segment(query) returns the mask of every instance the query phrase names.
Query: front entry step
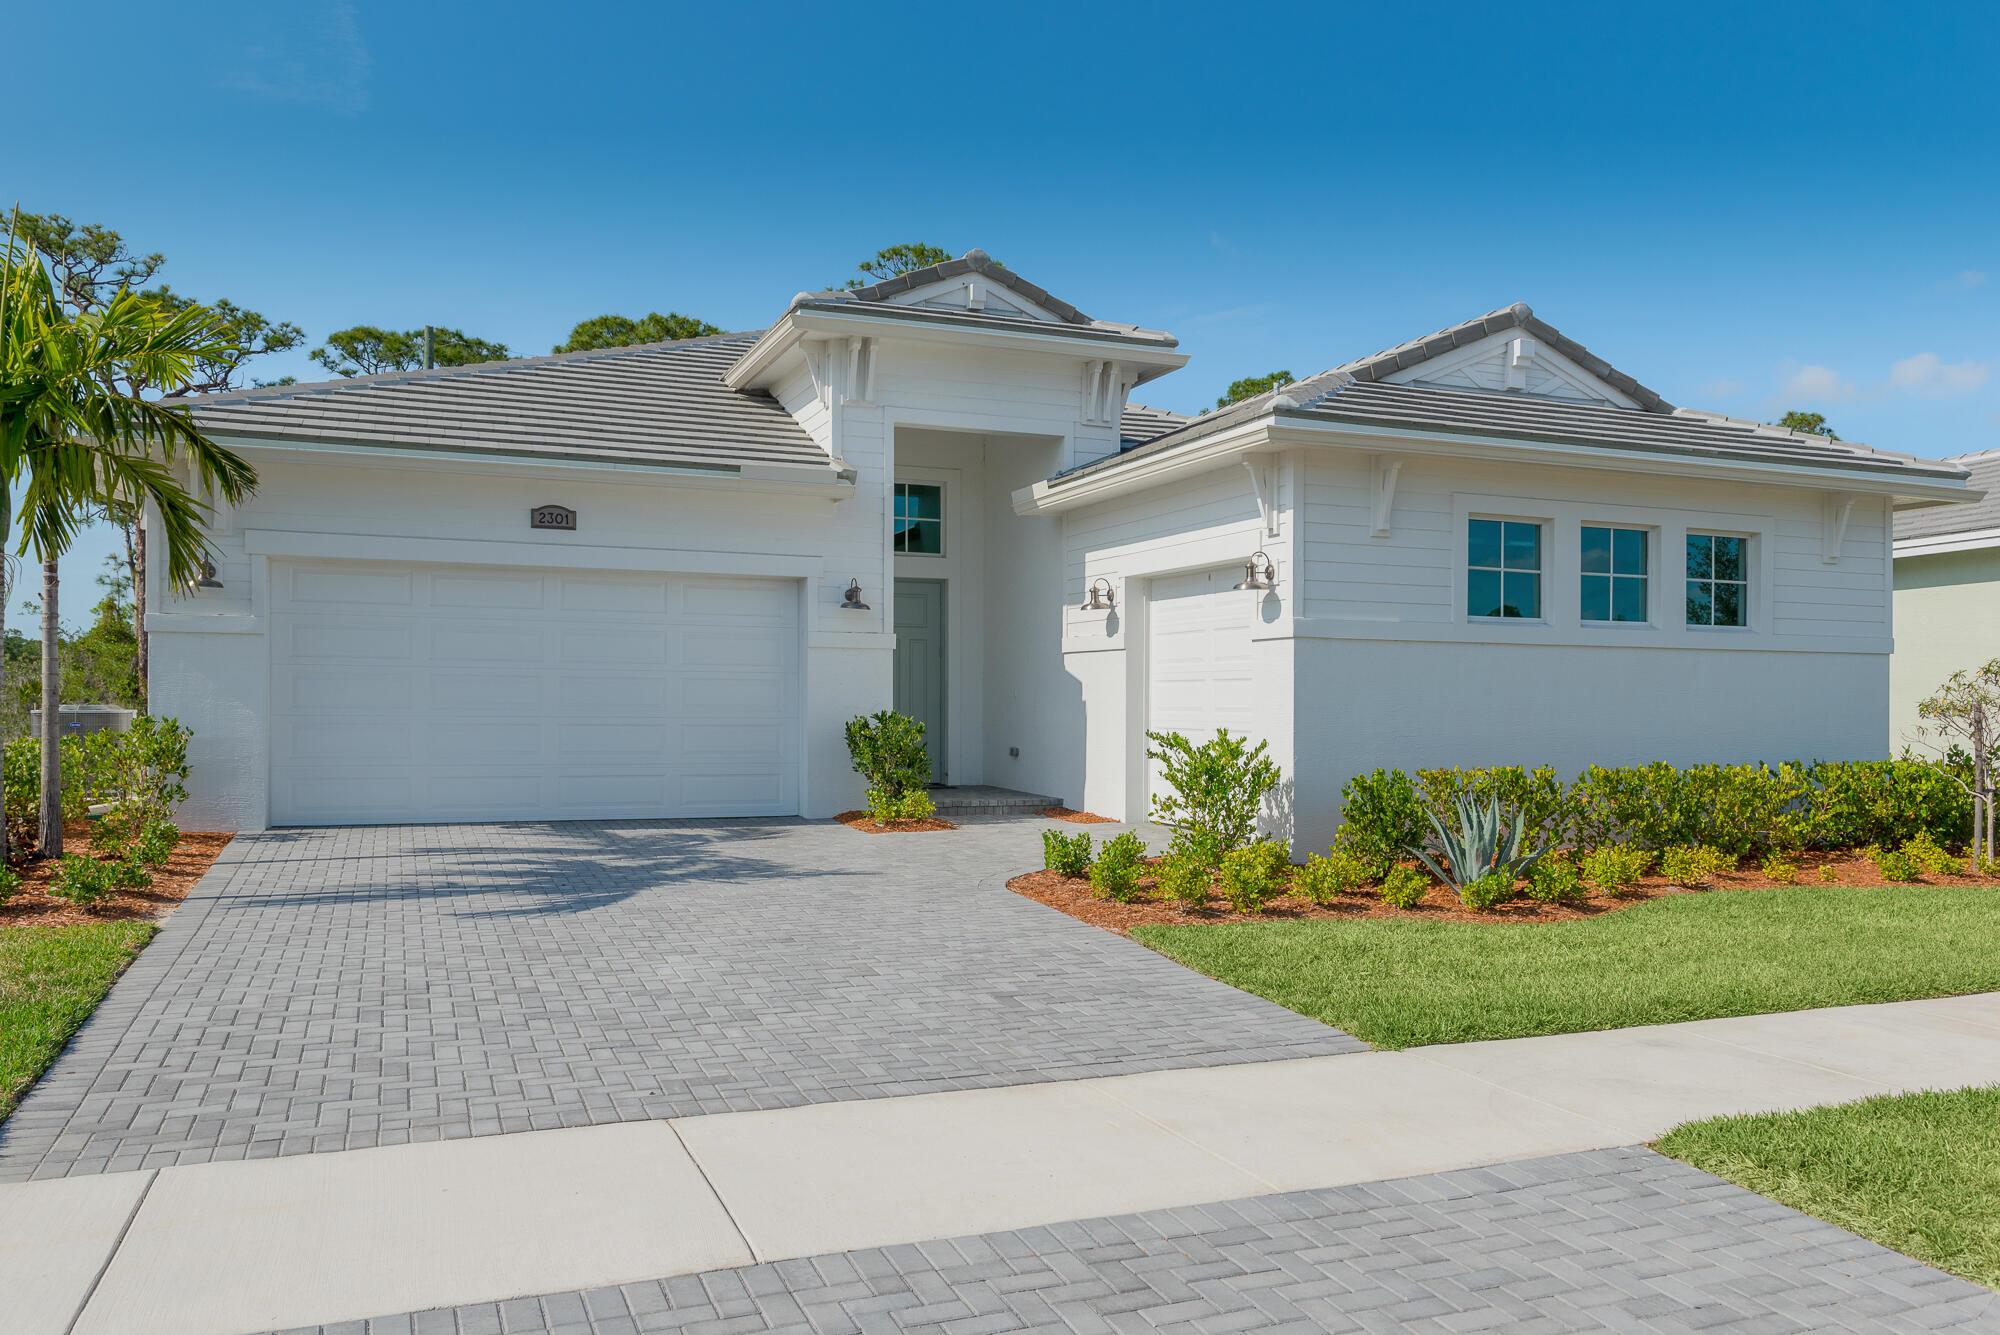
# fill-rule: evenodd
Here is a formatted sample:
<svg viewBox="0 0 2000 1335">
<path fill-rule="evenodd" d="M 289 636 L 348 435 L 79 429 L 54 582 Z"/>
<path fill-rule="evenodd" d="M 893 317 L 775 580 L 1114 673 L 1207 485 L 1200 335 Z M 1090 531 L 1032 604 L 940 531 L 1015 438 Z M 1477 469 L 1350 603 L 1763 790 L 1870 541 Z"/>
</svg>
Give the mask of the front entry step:
<svg viewBox="0 0 2000 1335">
<path fill-rule="evenodd" d="M 1059 805 L 1055 800 L 1047 797 L 988 785 L 970 785 L 959 787 L 933 787 L 930 791 L 939 817 L 960 818 L 984 816 L 1032 816 L 1044 808 Z"/>
</svg>

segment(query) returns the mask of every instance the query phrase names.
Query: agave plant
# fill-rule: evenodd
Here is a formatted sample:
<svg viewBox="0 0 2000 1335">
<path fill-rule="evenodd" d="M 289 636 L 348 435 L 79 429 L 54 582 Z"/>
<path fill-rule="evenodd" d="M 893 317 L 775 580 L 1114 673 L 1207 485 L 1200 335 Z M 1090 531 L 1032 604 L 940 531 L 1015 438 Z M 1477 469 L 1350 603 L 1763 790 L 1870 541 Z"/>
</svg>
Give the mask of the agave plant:
<svg viewBox="0 0 2000 1335">
<path fill-rule="evenodd" d="M 1497 797 L 1483 807 L 1469 795 L 1462 794 L 1456 798 L 1458 825 L 1455 831 L 1427 809 L 1426 814 L 1434 832 L 1427 848 L 1408 849 L 1441 881 L 1457 889 L 1481 877 L 1498 871 L 1514 878 L 1527 874 L 1547 850 L 1546 846 L 1523 854 L 1524 823 L 1518 813 L 1505 814 Z"/>
</svg>

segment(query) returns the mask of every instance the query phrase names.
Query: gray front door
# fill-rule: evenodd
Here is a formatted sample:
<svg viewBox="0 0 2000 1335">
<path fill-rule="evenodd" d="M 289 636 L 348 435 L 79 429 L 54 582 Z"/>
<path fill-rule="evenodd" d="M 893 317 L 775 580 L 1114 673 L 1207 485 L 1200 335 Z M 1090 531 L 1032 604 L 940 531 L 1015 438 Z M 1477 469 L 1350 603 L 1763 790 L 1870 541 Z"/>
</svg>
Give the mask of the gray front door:
<svg viewBox="0 0 2000 1335">
<path fill-rule="evenodd" d="M 895 588 L 894 710 L 923 722 L 934 783 L 946 783 L 946 584 L 940 580 L 896 579 Z"/>
</svg>

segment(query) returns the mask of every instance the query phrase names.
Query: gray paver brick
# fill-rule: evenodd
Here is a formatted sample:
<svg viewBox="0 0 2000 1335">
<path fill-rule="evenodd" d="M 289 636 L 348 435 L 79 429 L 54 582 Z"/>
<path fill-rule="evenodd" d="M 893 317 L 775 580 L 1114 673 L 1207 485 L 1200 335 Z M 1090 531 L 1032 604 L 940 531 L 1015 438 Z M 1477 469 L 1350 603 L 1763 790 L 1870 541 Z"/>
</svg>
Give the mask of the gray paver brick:
<svg viewBox="0 0 2000 1335">
<path fill-rule="evenodd" d="M 931 1244 L 885 1248 L 633 1285 L 590 1295 L 588 1325 L 569 1325 L 584 1295 L 449 1309 L 462 1329 L 489 1329 L 505 1307 L 509 1332 L 703 1331 L 987 1335 L 1031 1329 L 1080 1335 L 1133 1331 L 1228 1335 L 1232 1332 L 1379 1331 L 1911 1331 L 2000 1332 L 2000 1297 L 1639 1147 L 1534 1159 L 1482 1174 L 1460 1173 L 1097 1220 Z M 1680 1259 L 1667 1273 L 1627 1271 L 1615 1285 L 1598 1272 L 1620 1258 L 1614 1243 L 1640 1234 Z M 1460 1239 L 1447 1250 L 1410 1261 L 1411 1237 L 1425 1234 Z M 722 1297 L 748 1290 L 764 1296 L 758 1311 L 730 1319 Z M 1378 1282 L 1350 1282 L 1349 1255 L 1360 1257 Z M 962 1265 L 964 1254 L 1006 1259 L 1000 1271 Z M 370 1324 L 369 1335 L 384 1335 L 407 1315 Z M 541 1324 L 515 1324 L 512 1313 L 542 1312 Z M 1767 1247 L 1774 1225 L 1784 1228 L 1781 1244 Z M 1524 1221 L 1541 1242 L 1524 1241 Z"/>
<path fill-rule="evenodd" d="M 1005 877 L 1040 863 L 1039 821 L 975 822 L 947 835 L 870 836 L 825 822 L 747 821 L 418 826 L 276 831 L 238 838 L 0 1132 L 0 1181 L 287 1155 L 488 1134 L 1355 1051 L 1359 1042 L 1005 891 Z"/>
</svg>

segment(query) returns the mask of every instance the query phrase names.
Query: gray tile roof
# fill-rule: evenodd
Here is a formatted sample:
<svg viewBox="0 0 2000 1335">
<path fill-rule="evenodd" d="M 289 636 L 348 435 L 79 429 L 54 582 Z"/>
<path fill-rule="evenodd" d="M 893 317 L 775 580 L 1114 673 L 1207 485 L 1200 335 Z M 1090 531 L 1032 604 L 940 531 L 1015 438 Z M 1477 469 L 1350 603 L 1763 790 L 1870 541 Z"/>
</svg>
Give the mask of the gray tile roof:
<svg viewBox="0 0 2000 1335">
<path fill-rule="evenodd" d="M 1138 404 L 1128 404 L 1121 415 L 1120 430 L 1122 448 L 1129 449 L 1185 424 L 1191 419 L 1184 415 L 1161 409 Z"/>
<path fill-rule="evenodd" d="M 1360 380 L 1344 368 L 1337 368 L 1200 417 L 1113 456 L 1057 474 L 1054 483 L 1124 466 L 1134 459 L 1173 448 L 1266 415 L 1424 434 L 1464 435 L 1583 446 L 1610 451 L 1696 459 L 1733 460 L 1951 481 L 1966 477 L 1960 466 L 1790 431 L 1783 428 L 1682 409 L 1666 413 L 1519 395 Z"/>
<path fill-rule="evenodd" d="M 205 431 L 233 436 L 704 467 L 763 465 L 827 469 L 831 462 L 789 413 L 767 394 L 730 390 L 719 377 L 760 336 L 753 331 L 679 341 L 224 393 L 191 400 L 193 413 Z"/>
<path fill-rule="evenodd" d="M 799 293 L 790 309 L 849 310 L 862 305 L 872 314 L 904 318 L 914 321 L 1012 329 L 1174 347 L 1178 342 L 1171 334 L 1134 325 L 1093 319 L 1071 305 L 992 260 L 983 250 L 973 249 L 957 259 L 909 272 L 864 287 Z M 1056 316 L 1060 325 L 998 312 L 893 304 L 891 298 L 921 287 L 968 274 L 978 274 L 991 284 L 1001 286 Z"/>
<path fill-rule="evenodd" d="M 1496 333 L 1519 327 L 1602 381 L 1620 391 L 1651 413 L 1673 413 L 1674 407 L 1654 391 L 1619 370 L 1538 317 L 1526 303 L 1519 302 L 1333 368 L 1363 382 L 1374 382 Z"/>
<path fill-rule="evenodd" d="M 1931 507 L 1899 513 L 1896 517 L 1894 537 L 1898 540 L 1940 537 L 1961 533 L 2000 529 L 2000 448 L 1954 457 L 1941 461 L 1963 467 L 1970 475 L 1970 486 L 1986 493 L 1982 499 L 1961 505 Z"/>
</svg>

